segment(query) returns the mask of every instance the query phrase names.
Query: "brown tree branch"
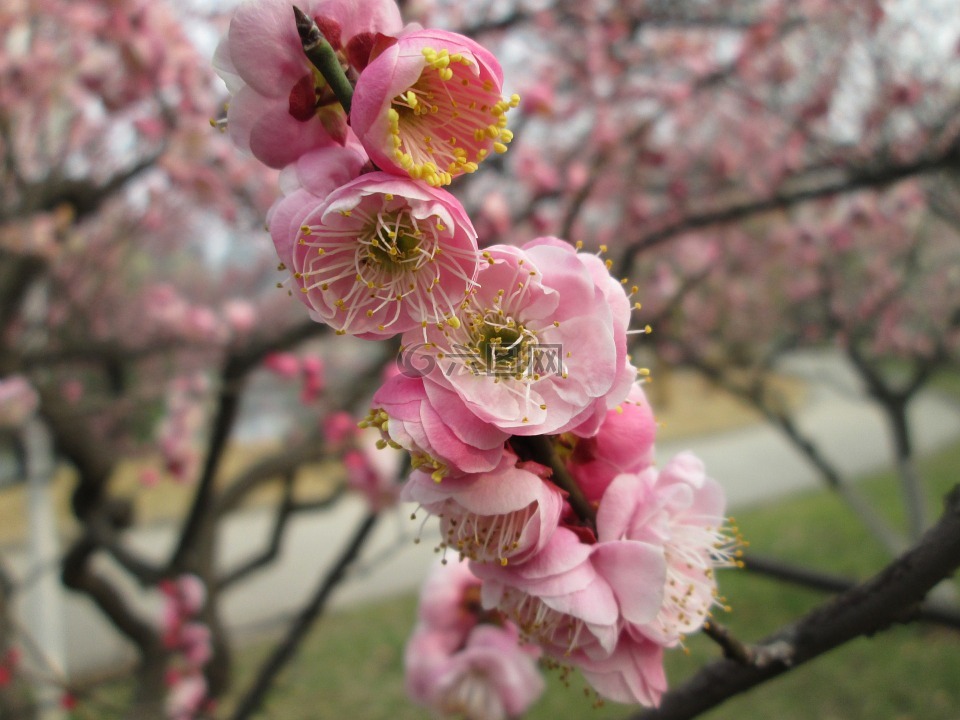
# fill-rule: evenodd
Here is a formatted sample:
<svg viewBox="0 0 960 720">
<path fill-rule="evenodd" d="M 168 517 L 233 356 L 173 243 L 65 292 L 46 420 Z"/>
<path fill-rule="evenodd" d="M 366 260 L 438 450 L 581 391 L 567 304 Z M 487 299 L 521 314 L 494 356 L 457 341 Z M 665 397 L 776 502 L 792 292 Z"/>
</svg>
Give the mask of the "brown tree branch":
<svg viewBox="0 0 960 720">
<path fill-rule="evenodd" d="M 789 665 L 792 661 L 793 650 L 791 645 L 785 642 L 760 645 L 750 645 L 740 641 L 724 626 L 713 620 L 704 623 L 702 630 L 704 634 L 719 645 L 723 651 L 725 657 L 744 665 L 763 667 L 775 662 L 779 662 Z"/>
<path fill-rule="evenodd" d="M 233 352 L 224 360 L 220 375 L 220 388 L 215 416 L 211 424 L 211 430 L 202 471 L 188 516 L 182 528 L 179 540 L 170 562 L 171 567 L 181 568 L 190 564 L 185 562 L 188 554 L 192 551 L 197 537 L 207 523 L 212 521 L 214 502 L 214 484 L 226 446 L 238 413 L 242 389 L 250 372 L 262 363 L 268 354 L 290 348 L 325 331 L 327 327 L 313 321 L 305 321 L 269 339 Z"/>
<path fill-rule="evenodd" d="M 884 188 L 913 177 L 960 166 L 960 144 L 955 143 L 936 155 L 900 165 L 890 164 L 877 167 L 854 168 L 847 172 L 840 172 L 839 177 L 823 179 L 805 178 L 803 170 L 796 174 L 798 187 L 788 188 L 765 198 L 753 198 L 723 207 L 694 213 L 668 223 L 629 242 L 618 268 L 617 276 L 630 276 L 635 258 L 643 252 L 664 243 L 685 232 L 739 220 L 771 211 L 785 209 L 813 199 L 850 193 L 866 189 Z"/>
<path fill-rule="evenodd" d="M 581 520 L 595 531 L 597 509 L 586 498 L 581 488 L 572 477 L 561 459 L 557 455 L 553 440 L 548 436 L 540 435 L 536 436 L 513 436 L 509 442 L 521 459 L 535 461 L 551 469 L 551 481 L 567 494 L 567 499 L 574 511 Z"/>
<path fill-rule="evenodd" d="M 143 657 L 148 657 L 161 650 L 160 638 L 152 623 L 136 615 L 126 602 L 121 592 L 90 566 L 90 560 L 99 547 L 93 539 L 88 537 L 80 539 L 66 555 L 63 562 L 62 579 L 66 587 L 85 593 L 111 621 L 115 627 L 132 641 L 140 650 Z"/>
<path fill-rule="evenodd" d="M 369 514 L 360 522 L 352 538 L 336 563 L 326 575 L 318 586 L 314 595 L 289 628 L 284 638 L 275 649 L 258 673 L 251 686 L 243 695 L 231 720 L 246 720 L 256 714 L 261 707 L 269 690 L 278 674 L 294 655 L 310 629 L 320 616 L 331 593 L 344 577 L 347 570 L 357 557 L 374 527 L 379 516 L 376 512 Z"/>
<path fill-rule="evenodd" d="M 342 497 L 346 486 L 341 485 L 328 496 L 317 502 L 301 504 L 296 502 L 293 495 L 295 474 L 291 473 L 284 478 L 284 493 L 275 511 L 274 523 L 267 546 L 259 553 L 249 558 L 217 579 L 216 586 L 218 592 L 225 590 L 262 568 L 268 565 L 279 556 L 288 522 L 291 517 L 299 512 L 317 510 L 330 507 Z"/>
<path fill-rule="evenodd" d="M 789 646 L 791 663 L 775 662 L 764 665 L 744 664 L 728 659 L 714 662 L 704 667 L 686 683 L 663 697 L 660 707 L 636 714 L 633 720 L 678 720 L 690 718 L 718 706 L 731 697 L 757 686 L 857 637 L 873 635 L 896 623 L 914 620 L 917 608 L 929 591 L 940 582 L 954 573 L 960 565 L 960 484 L 946 497 L 945 510 L 937 524 L 927 532 L 915 546 L 871 579 L 830 600 L 791 624 L 770 635 L 757 645 L 758 649 Z"/>
<path fill-rule="evenodd" d="M 795 565 L 774 559 L 747 553 L 741 557 L 744 569 L 751 573 L 806 588 L 823 592 L 836 593 L 845 592 L 857 586 L 857 581 L 845 577 Z M 960 608 L 953 608 L 930 602 L 924 602 L 918 607 L 914 617 L 916 621 L 940 625 L 960 630 Z"/>
</svg>

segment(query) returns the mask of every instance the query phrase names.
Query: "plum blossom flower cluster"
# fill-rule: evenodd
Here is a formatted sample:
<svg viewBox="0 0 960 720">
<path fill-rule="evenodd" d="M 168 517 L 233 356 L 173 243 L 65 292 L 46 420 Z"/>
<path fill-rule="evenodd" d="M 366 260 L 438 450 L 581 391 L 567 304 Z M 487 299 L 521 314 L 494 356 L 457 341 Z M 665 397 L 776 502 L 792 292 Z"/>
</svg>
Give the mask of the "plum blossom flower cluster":
<svg viewBox="0 0 960 720">
<path fill-rule="evenodd" d="M 482 246 L 465 208 L 445 187 L 508 146 L 507 114 L 520 98 L 503 98 L 503 74 L 494 55 L 468 38 L 450 32 L 403 25 L 393 0 L 309 0 L 297 9 L 280 0 L 248 0 L 239 7 L 214 61 L 232 94 L 224 126 L 238 145 L 281 172 L 282 195 L 268 212 L 267 225 L 292 291 L 314 318 L 339 333 L 374 341 L 400 336 L 399 370 L 384 380 L 361 427 L 379 430 L 379 444 L 408 452 L 411 469 L 400 496 L 440 519 L 443 552 L 464 561 L 457 575 L 427 582 L 419 625 L 408 652 L 408 683 L 413 697 L 440 713 L 484 719 L 518 715 L 540 688 L 529 659 L 541 652 L 553 665 L 579 668 L 601 698 L 655 706 L 666 687 L 662 653 L 701 627 L 718 601 L 715 568 L 735 564 L 735 542 L 725 525 L 723 492 L 696 457 L 686 452 L 658 468 L 652 463 L 656 424 L 627 348 L 629 329 L 637 289 L 610 276 L 608 261 L 558 237 L 543 236 L 521 246 Z M 382 492 L 381 479 L 359 453 L 357 467 L 372 496 Z M 327 435 L 357 442 L 335 417 Z"/>
<path fill-rule="evenodd" d="M 198 400 L 203 397 L 208 388 L 208 379 L 199 373 L 177 377 L 170 382 L 166 402 L 165 415 L 158 428 L 157 439 L 164 470 L 178 483 L 186 483 L 192 480 L 196 475 L 201 458 L 197 445 L 205 414 L 205 410 Z M 143 483 L 147 485 L 155 484 L 156 480 L 150 480 Z"/>
<path fill-rule="evenodd" d="M 406 686 L 409 696 L 441 716 L 476 718 L 518 717 L 543 693 L 545 683 L 536 665 L 541 652 L 537 646 L 520 641 L 519 628 L 498 611 L 485 609 L 480 602 L 481 584 L 465 564 L 445 564 L 437 563 L 424 585 L 417 623 L 405 649 Z"/>
<path fill-rule="evenodd" d="M 284 380 L 294 380 L 299 379 L 301 383 L 300 402 L 305 405 L 312 403 L 320 397 L 326 386 L 325 370 L 322 358 L 316 355 L 308 355 L 302 358 L 293 353 L 285 352 L 275 352 L 267 356 L 264 360 L 263 367 Z"/>
<path fill-rule="evenodd" d="M 203 710 L 209 710 L 211 701 L 207 697 L 207 684 L 202 670 L 212 656 L 210 629 L 204 624 L 197 621 L 196 617 L 203 607 L 206 597 L 206 589 L 202 581 L 194 575 L 183 575 L 174 580 L 167 580 L 160 583 L 163 602 L 161 613 L 161 627 L 164 646 L 171 655 L 172 661 L 165 678 L 167 688 L 166 713 L 169 720 L 190 720 Z"/>
</svg>

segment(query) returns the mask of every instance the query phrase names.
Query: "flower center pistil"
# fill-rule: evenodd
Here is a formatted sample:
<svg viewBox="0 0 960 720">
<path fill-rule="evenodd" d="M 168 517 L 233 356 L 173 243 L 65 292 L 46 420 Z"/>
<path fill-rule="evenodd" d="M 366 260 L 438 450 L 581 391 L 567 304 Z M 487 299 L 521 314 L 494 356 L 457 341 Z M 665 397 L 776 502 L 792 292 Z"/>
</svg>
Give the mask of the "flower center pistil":
<svg viewBox="0 0 960 720">
<path fill-rule="evenodd" d="M 304 282 L 303 291 L 335 292 L 340 296 L 332 299 L 343 332 L 347 332 L 358 317 L 382 318 L 377 327 L 384 330 L 405 315 L 400 307 L 406 303 L 412 305 L 407 312 L 431 322 L 454 322 L 462 296 L 450 297 L 441 283 L 441 277 L 446 276 L 468 286 L 473 282 L 461 266 L 467 251 L 441 247 L 448 232 L 447 222 L 436 214 L 421 218 L 397 196 L 386 194 L 366 196 L 355 208 L 339 210 L 340 221 L 301 227 L 300 243 L 310 248 L 299 275 Z"/>
<path fill-rule="evenodd" d="M 537 344 L 537 336 L 512 318 L 505 318 L 497 313 L 489 313 L 471 326 L 475 346 L 470 349 L 475 351 L 476 359 L 472 361 L 475 374 L 484 374 L 508 376 L 520 380 L 528 376 L 532 368 L 533 352 Z"/>
</svg>

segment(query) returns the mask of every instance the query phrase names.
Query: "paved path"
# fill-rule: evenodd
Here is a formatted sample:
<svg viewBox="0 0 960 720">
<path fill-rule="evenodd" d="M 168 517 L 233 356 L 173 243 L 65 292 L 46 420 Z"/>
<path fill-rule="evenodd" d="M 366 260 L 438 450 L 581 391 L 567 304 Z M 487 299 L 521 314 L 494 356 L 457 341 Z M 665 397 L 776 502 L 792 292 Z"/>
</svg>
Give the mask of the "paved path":
<svg viewBox="0 0 960 720">
<path fill-rule="evenodd" d="M 792 355 L 781 367 L 783 371 L 806 380 L 808 384 L 807 398 L 798 415 L 797 424 L 802 432 L 815 440 L 815 444 L 830 462 L 846 477 L 853 478 L 891 466 L 889 431 L 877 407 L 865 398 L 854 374 L 831 353 L 812 352 Z M 729 504 L 734 508 L 774 499 L 793 492 L 822 485 L 815 469 L 773 425 L 764 424 L 707 436 L 658 445 L 657 458 L 660 463 L 682 449 L 692 449 L 703 459 L 711 475 L 719 480 L 726 489 Z M 915 400 L 910 410 L 910 424 L 918 453 L 925 454 L 944 446 L 960 435 L 960 404 L 928 391 Z"/>
<path fill-rule="evenodd" d="M 282 560 L 257 575 L 222 599 L 225 622 L 240 632 L 270 631 L 303 603 L 364 515 L 363 502 L 350 496 L 326 514 L 295 519 L 286 536 Z M 854 379 L 832 355 L 810 354 L 791 357 L 783 369 L 809 380 L 810 390 L 799 417 L 799 425 L 822 445 L 823 451 L 844 473 L 854 476 L 889 465 L 886 428 L 876 409 L 862 399 Z M 776 430 L 764 425 L 658 446 L 657 456 L 660 464 L 681 449 L 692 449 L 704 459 L 711 474 L 725 486 L 732 508 L 764 501 L 819 484 L 813 470 Z M 344 607 L 370 598 L 415 590 L 436 557 L 431 551 L 439 540 L 435 519 L 425 525 L 409 519 L 410 508 L 402 508 L 383 518 L 359 565 L 332 598 L 334 606 Z M 71 595 L 66 610 L 68 666 L 73 672 L 97 670 L 116 662 L 118 657 L 133 657 L 132 652 L 86 600 Z M 960 407 L 930 392 L 917 400 L 912 415 L 919 452 L 928 452 L 960 436 Z M 270 535 L 270 516 L 265 511 L 248 511 L 227 522 L 220 537 L 223 567 L 229 567 L 258 550 Z M 130 543 L 147 554 L 164 557 L 173 541 L 173 532 L 166 527 L 138 531 Z M 142 597 L 144 613 L 157 614 L 159 607 L 158 597 Z M 105 561 L 103 571 L 121 575 Z M 422 543 L 414 545 L 412 537 L 422 533 Z M 129 584 L 131 594 L 140 592 Z"/>
</svg>

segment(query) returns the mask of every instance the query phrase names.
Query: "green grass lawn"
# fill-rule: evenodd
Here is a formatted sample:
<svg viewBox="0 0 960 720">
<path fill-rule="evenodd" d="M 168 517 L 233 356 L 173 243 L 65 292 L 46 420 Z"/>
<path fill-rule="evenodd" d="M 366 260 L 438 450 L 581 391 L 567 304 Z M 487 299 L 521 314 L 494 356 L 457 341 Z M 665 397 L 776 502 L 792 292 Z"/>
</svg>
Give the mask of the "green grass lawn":
<svg viewBox="0 0 960 720">
<path fill-rule="evenodd" d="M 928 626 L 908 626 L 851 643 L 703 716 L 712 720 L 778 719 L 855 720 L 958 720 L 960 716 L 960 632 Z M 402 675 L 403 646 L 415 612 L 415 598 L 405 597 L 330 616 L 319 623 L 298 657 L 283 674 L 261 717 L 279 720 L 314 720 L 318 718 L 360 718 L 364 720 L 422 718 L 427 714 L 404 698 Z M 737 515 L 737 524 L 751 544 L 751 550 L 850 577 L 867 578 L 885 563 L 884 553 L 837 500 L 826 492 L 812 492 Z M 720 619 L 746 642 L 758 639 L 823 600 L 822 594 L 787 586 L 741 571 L 727 571 L 720 576 L 721 589 L 734 610 Z M 565 688 L 554 674 L 550 679 L 550 689 L 530 713 L 529 718 L 618 718 L 628 716 L 630 708 L 609 704 L 595 711 L 579 677 Z M 921 464 L 939 513 L 939 498 L 960 479 L 960 443 Z M 668 667 L 671 684 L 678 684 L 706 660 L 719 656 L 717 647 L 697 636 L 689 641 L 689 656 L 678 650 L 669 654 Z M 891 474 L 865 480 L 864 488 L 893 519 L 898 518 L 899 493 Z M 269 646 L 245 648 L 238 659 L 238 681 L 241 688 Z"/>
</svg>

